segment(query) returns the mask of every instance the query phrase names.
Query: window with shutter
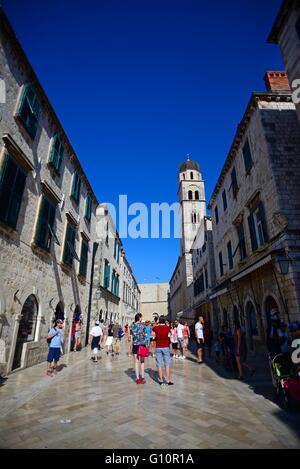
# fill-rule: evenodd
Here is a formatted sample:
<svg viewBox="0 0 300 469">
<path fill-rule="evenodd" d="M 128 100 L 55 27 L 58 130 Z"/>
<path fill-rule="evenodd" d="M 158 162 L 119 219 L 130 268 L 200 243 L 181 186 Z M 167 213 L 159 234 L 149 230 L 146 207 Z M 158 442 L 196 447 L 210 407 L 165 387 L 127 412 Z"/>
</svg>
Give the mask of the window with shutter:
<svg viewBox="0 0 300 469">
<path fill-rule="evenodd" d="M 254 251 L 258 249 L 258 245 L 256 235 L 255 224 L 254 217 L 253 213 L 251 213 L 248 218 L 248 222 L 250 235 L 252 250 Z"/>
<path fill-rule="evenodd" d="M 218 207 L 217 205 L 215 208 L 215 221 L 217 225 L 219 221 Z"/>
<path fill-rule="evenodd" d="M 76 172 L 75 171 L 73 178 L 72 191 L 71 195 L 77 204 L 79 204 L 80 197 L 81 183 L 81 179 L 78 173 Z"/>
<path fill-rule="evenodd" d="M 238 187 L 237 180 L 236 170 L 234 167 L 231 173 L 231 185 L 233 193 L 233 195 L 235 198 L 237 194 L 239 189 Z"/>
<path fill-rule="evenodd" d="M 92 204 L 92 201 L 89 195 L 86 196 L 85 214 L 85 218 L 89 221 L 91 220 Z"/>
<path fill-rule="evenodd" d="M 9 154 L 5 154 L 2 166 L 1 165 L 0 182 L 0 221 L 14 229 L 16 228 L 19 213 L 26 182 L 26 175 L 16 162 L 11 158 Z"/>
<path fill-rule="evenodd" d="M 240 223 L 240 224 L 238 228 L 239 246 L 240 258 L 241 261 L 247 257 L 246 246 L 245 242 L 244 229 L 243 223 Z"/>
<path fill-rule="evenodd" d="M 247 139 L 243 148 L 243 152 L 244 162 L 246 173 L 249 173 L 253 165 L 253 162 L 250 147 L 248 139 Z"/>
<path fill-rule="evenodd" d="M 223 204 L 223 208 L 225 212 L 227 208 L 227 201 L 226 190 L 224 189 L 222 193 Z"/>
<path fill-rule="evenodd" d="M 219 262 L 220 276 L 222 277 L 224 274 L 223 259 L 222 252 L 219 252 Z"/>
<path fill-rule="evenodd" d="M 84 277 L 86 277 L 87 272 L 88 256 L 88 248 L 89 250 L 88 242 L 84 239 L 82 239 L 81 248 L 81 252 L 79 270 L 79 274 Z"/>
<path fill-rule="evenodd" d="M 63 146 L 58 136 L 55 136 L 52 142 L 52 145 L 50 155 L 49 162 L 57 174 L 60 174 L 60 170 L 62 162 L 64 150 Z"/>
<path fill-rule="evenodd" d="M 48 200 L 46 196 L 43 195 L 40 205 L 37 223 L 35 235 L 34 239 L 34 243 L 41 248 L 49 252 L 51 245 L 52 235 L 51 230 L 54 231 L 54 227 L 56 207 Z"/>
<path fill-rule="evenodd" d="M 76 235 L 75 230 L 72 225 L 68 222 L 67 228 L 64 246 L 63 257 L 63 261 L 65 264 L 72 265 L 74 256 L 75 246 L 75 237 Z"/>
<path fill-rule="evenodd" d="M 106 288 L 108 289 L 110 285 L 110 266 L 108 261 L 105 261 L 104 274 L 104 288 Z"/>
<path fill-rule="evenodd" d="M 25 128 L 32 139 L 34 139 L 37 131 L 39 118 L 41 111 L 41 106 L 36 94 L 31 84 L 25 84 L 22 93 L 19 108 L 17 113 L 17 117 Z"/>
<path fill-rule="evenodd" d="M 233 262 L 232 245 L 230 240 L 227 244 L 228 261 L 229 265 L 229 269 L 232 269 L 233 267 Z"/>
</svg>

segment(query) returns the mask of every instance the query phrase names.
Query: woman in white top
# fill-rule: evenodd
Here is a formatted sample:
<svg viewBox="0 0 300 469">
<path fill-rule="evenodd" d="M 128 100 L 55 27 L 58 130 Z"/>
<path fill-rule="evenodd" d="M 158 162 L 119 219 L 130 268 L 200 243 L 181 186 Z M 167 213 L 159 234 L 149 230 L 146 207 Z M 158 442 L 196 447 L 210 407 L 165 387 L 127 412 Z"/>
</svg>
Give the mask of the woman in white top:
<svg viewBox="0 0 300 469">
<path fill-rule="evenodd" d="M 195 326 L 195 334 L 197 349 L 198 360 L 198 364 L 202 364 L 203 362 L 203 358 L 204 336 L 204 318 L 201 316 L 199 316 L 198 321 Z"/>
</svg>

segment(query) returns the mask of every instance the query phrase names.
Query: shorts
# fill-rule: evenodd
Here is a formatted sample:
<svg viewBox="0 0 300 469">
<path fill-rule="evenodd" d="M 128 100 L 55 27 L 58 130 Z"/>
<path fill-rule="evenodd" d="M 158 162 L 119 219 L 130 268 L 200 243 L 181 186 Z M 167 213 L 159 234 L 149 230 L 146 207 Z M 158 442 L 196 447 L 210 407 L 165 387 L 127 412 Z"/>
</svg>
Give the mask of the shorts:
<svg viewBox="0 0 300 469">
<path fill-rule="evenodd" d="M 112 336 L 108 336 L 106 340 L 105 346 L 111 346 L 113 342 L 113 338 Z"/>
<path fill-rule="evenodd" d="M 202 339 L 200 339 L 200 344 L 199 344 L 197 339 L 196 342 L 197 350 L 205 348 L 204 347 L 204 340 Z"/>
<path fill-rule="evenodd" d="M 183 338 L 178 338 L 178 348 L 180 348 L 180 349 L 185 347 L 185 343 Z"/>
<path fill-rule="evenodd" d="M 97 336 L 93 337 L 91 344 L 91 348 L 94 354 L 98 352 L 98 348 L 101 336 Z M 96 349 L 96 352 L 95 351 Z"/>
<path fill-rule="evenodd" d="M 173 350 L 177 350 L 178 348 L 178 343 L 176 342 L 177 343 L 172 343 L 172 348 Z"/>
<path fill-rule="evenodd" d="M 139 345 L 134 345 L 133 343 L 132 349 L 132 353 L 133 355 L 137 355 L 138 351 Z"/>
<path fill-rule="evenodd" d="M 156 364 L 157 368 L 162 368 L 163 364 L 164 364 L 166 368 L 169 368 L 170 366 L 171 359 L 170 355 L 170 351 L 168 347 L 164 347 L 166 348 L 156 348 L 155 355 L 156 360 Z"/>
<path fill-rule="evenodd" d="M 60 358 L 60 348 L 58 348 L 50 347 L 49 350 L 47 360 L 50 364 L 53 361 L 58 362 Z"/>
<path fill-rule="evenodd" d="M 77 339 L 81 337 L 81 332 L 80 331 L 76 331 L 75 334 L 75 339 Z"/>
</svg>

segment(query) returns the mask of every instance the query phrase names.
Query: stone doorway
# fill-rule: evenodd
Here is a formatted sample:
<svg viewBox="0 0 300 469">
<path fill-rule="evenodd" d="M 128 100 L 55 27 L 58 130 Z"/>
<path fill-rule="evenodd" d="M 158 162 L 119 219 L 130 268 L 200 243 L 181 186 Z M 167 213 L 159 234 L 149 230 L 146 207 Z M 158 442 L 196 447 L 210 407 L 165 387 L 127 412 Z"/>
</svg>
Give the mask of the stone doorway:
<svg viewBox="0 0 300 469">
<path fill-rule="evenodd" d="M 26 300 L 22 308 L 21 315 L 21 319 L 19 325 L 17 338 L 14 355 L 12 369 L 13 370 L 20 368 L 22 365 L 22 361 L 23 347 L 25 343 L 34 341 L 35 337 L 37 322 L 38 308 L 38 304 L 35 295 L 30 295 Z"/>
</svg>

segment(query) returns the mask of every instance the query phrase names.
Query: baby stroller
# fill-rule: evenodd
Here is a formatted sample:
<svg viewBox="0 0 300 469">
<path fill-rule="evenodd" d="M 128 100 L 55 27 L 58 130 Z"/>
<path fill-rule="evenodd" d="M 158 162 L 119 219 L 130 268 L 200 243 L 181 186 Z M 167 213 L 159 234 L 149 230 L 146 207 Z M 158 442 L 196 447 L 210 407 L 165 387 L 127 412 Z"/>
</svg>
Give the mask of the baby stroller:
<svg viewBox="0 0 300 469">
<path fill-rule="evenodd" d="M 269 363 L 271 371 L 272 381 L 273 385 L 275 389 L 276 397 L 282 398 L 284 407 L 288 409 L 292 407 L 293 403 L 300 402 L 300 383 L 297 376 L 296 368 L 291 359 L 291 355 L 283 353 L 275 354 L 269 353 Z"/>
</svg>

